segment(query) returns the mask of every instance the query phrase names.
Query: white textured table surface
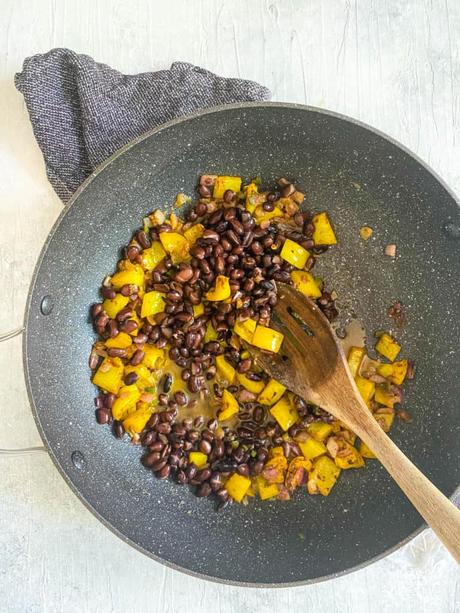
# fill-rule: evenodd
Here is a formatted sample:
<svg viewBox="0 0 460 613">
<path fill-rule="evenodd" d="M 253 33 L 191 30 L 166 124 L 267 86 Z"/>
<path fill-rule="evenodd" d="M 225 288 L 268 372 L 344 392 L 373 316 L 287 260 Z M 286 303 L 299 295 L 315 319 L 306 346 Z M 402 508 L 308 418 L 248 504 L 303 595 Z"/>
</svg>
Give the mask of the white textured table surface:
<svg viewBox="0 0 460 613">
<path fill-rule="evenodd" d="M 218 1 L 86 0 L 1 0 L 0 7 L 0 331 L 21 323 L 29 281 L 43 241 L 62 206 L 46 181 L 43 163 L 31 129 L 21 96 L 14 90 L 13 77 L 25 56 L 57 46 L 67 46 L 129 73 L 166 68 L 174 60 L 186 60 L 227 76 L 239 75 L 259 81 L 272 89 L 275 100 L 299 102 L 339 111 L 369 123 L 390 134 L 420 155 L 460 194 L 460 3 L 456 0 L 222 0 Z M 281 610 L 367 613 L 436 611 L 440 613 L 459 611 L 458 568 L 428 530 L 397 553 L 357 573 L 318 585 L 273 591 L 236 588 L 209 583 L 169 570 L 134 551 L 99 524 L 68 489 L 45 453 L 15 457 L 0 456 L 0 612 L 90 612 L 121 611 L 257 612 Z M 22 374 L 20 337 L 0 345 L 0 448 L 40 445 L 40 440 L 30 412 Z"/>
</svg>

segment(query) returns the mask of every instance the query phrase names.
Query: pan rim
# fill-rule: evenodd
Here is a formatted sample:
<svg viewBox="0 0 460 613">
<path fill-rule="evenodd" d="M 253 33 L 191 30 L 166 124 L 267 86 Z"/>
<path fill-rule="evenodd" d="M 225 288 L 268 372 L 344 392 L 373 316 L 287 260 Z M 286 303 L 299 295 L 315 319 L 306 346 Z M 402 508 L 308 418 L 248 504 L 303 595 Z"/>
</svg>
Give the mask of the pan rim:
<svg viewBox="0 0 460 613">
<path fill-rule="evenodd" d="M 234 581 L 194 571 L 171 562 L 149 551 L 122 533 L 105 519 L 92 504 L 87 501 L 83 495 L 74 484 L 70 476 L 61 465 L 48 440 L 42 425 L 34 399 L 28 364 L 28 342 L 27 328 L 30 316 L 30 309 L 38 275 L 49 245 L 63 220 L 80 195 L 104 169 L 120 156 L 142 141 L 162 131 L 196 118 L 225 111 L 252 108 L 283 108 L 311 112 L 335 118 L 356 125 L 369 131 L 397 147 L 423 167 L 442 187 L 460 209 L 460 199 L 444 180 L 425 161 L 396 139 L 366 123 L 338 112 L 313 106 L 294 103 L 276 102 L 244 102 L 211 107 L 167 122 L 150 130 L 129 142 L 116 151 L 96 168 L 77 189 L 63 209 L 54 223 L 43 245 L 34 268 L 28 292 L 24 313 L 23 328 L 22 359 L 27 393 L 33 417 L 40 436 L 53 463 L 67 484 L 80 501 L 103 525 L 124 542 L 148 557 L 170 568 L 184 573 L 190 576 L 220 584 L 242 587 L 269 588 L 297 587 L 319 583 L 344 576 L 364 568 L 390 555 L 405 545 L 427 528 L 426 523 L 421 519 L 421 525 L 404 539 L 377 555 L 361 563 L 344 570 L 315 578 L 290 582 L 269 583 Z M 460 485 L 453 490 L 451 498 L 460 493 Z"/>
</svg>

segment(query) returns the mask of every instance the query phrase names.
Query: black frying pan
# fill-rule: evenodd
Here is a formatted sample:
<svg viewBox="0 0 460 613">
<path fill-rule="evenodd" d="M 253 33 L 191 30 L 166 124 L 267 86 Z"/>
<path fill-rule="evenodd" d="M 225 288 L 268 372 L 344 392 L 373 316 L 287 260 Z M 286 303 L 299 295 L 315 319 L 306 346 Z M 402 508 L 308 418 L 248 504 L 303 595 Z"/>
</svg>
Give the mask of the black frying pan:
<svg viewBox="0 0 460 613">
<path fill-rule="evenodd" d="M 172 204 L 177 191 L 192 193 L 199 173 L 261 175 L 268 184 L 281 175 L 292 179 L 307 195 L 307 207 L 331 212 L 340 244 L 321 259 L 317 269 L 337 291 L 345 310 L 354 310 L 369 332 L 391 325 L 385 310 L 398 299 L 404 302 L 409 324 L 399 335 L 405 354 L 417 361 L 417 379 L 407 385 L 407 406 L 415 420 L 410 426 L 398 423 L 391 433 L 397 444 L 445 494 L 451 495 L 459 482 L 458 445 L 460 282 L 459 210 L 453 194 L 423 163 L 398 144 L 366 126 L 333 113 L 295 105 L 263 103 L 230 106 L 200 113 L 158 128 L 118 152 L 86 181 L 58 219 L 43 249 L 32 281 L 27 307 L 24 352 L 27 386 L 37 425 L 50 454 L 69 485 L 93 513 L 119 536 L 156 560 L 198 576 L 236 584 L 285 585 L 321 580 L 359 567 L 397 548 L 423 527 L 422 520 L 376 460 L 362 470 L 345 472 L 328 499 L 299 492 L 290 503 L 252 501 L 248 507 L 234 505 L 222 513 L 214 512 L 211 501 L 195 498 L 186 488 L 158 480 L 139 464 L 140 448 L 113 439 L 108 428 L 96 426 L 87 359 L 94 336 L 88 317 L 88 306 L 97 300 L 100 281 L 114 265 L 122 247 L 147 211 Z M 374 239 L 364 244 L 357 231 L 366 223 L 375 228 Z M 399 256 L 395 261 L 382 255 L 386 243 L 396 243 Z"/>
</svg>

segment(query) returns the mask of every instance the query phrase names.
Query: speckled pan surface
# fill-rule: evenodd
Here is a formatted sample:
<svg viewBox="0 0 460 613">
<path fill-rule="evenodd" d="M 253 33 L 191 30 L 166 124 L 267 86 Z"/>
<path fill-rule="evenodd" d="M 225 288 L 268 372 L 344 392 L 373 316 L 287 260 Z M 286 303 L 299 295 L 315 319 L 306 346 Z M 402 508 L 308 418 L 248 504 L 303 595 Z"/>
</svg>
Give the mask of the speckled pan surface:
<svg viewBox="0 0 460 613">
<path fill-rule="evenodd" d="M 340 244 L 320 259 L 316 269 L 336 290 L 347 311 L 353 310 L 369 332 L 391 325 L 385 311 L 396 299 L 404 302 L 408 317 L 407 329 L 398 334 L 405 354 L 417 362 L 417 379 L 407 385 L 407 407 L 414 416 L 413 425 L 397 425 L 391 433 L 395 441 L 444 493 L 451 495 L 460 481 L 459 452 L 460 243 L 444 227 L 459 222 L 459 210 L 453 196 L 425 166 L 389 139 L 363 125 L 334 114 L 302 106 L 265 103 L 220 108 L 165 125 L 118 153 L 85 184 L 54 226 L 39 260 L 29 296 L 24 347 L 27 385 L 38 426 L 58 468 L 86 505 L 117 534 L 150 556 L 176 568 L 208 578 L 226 582 L 265 585 L 295 584 L 323 579 L 360 566 L 394 548 L 422 526 L 422 520 L 377 462 L 369 462 L 365 470 L 347 471 L 328 498 L 308 496 L 299 492 L 290 503 L 252 501 L 248 507 L 236 505 L 222 513 L 214 513 L 211 501 L 195 498 L 188 489 L 158 480 L 139 464 L 140 449 L 114 439 L 107 428 L 95 424 L 93 398 L 96 393 L 89 379 L 87 359 L 94 336 L 88 318 L 88 305 L 97 300 L 100 281 L 115 264 L 120 250 L 147 211 L 171 204 L 177 191 L 192 193 L 199 173 L 239 174 L 249 178 L 260 174 L 267 183 L 282 175 L 291 178 L 307 195 L 308 208 L 329 210 L 337 231 Z M 366 223 L 375 228 L 373 240 L 363 243 L 357 230 Z M 398 256 L 395 261 L 381 255 L 386 243 L 397 244 Z M 46 309 L 40 308 L 47 295 Z"/>
</svg>

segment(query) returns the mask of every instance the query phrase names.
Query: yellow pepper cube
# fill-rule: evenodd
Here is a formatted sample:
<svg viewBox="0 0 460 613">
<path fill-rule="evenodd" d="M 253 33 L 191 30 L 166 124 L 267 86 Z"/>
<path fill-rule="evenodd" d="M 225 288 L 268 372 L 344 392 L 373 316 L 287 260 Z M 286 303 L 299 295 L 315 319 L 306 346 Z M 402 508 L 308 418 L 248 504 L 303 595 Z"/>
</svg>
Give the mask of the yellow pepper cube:
<svg viewBox="0 0 460 613">
<path fill-rule="evenodd" d="M 251 182 L 251 183 L 247 185 L 244 189 L 245 193 L 245 204 L 246 208 L 251 214 L 254 213 L 255 209 L 257 205 L 256 202 L 253 202 L 253 196 L 258 195 L 258 188 L 255 183 Z"/>
<path fill-rule="evenodd" d="M 273 483 L 269 483 L 264 477 L 260 476 L 256 477 L 256 482 L 259 496 L 262 500 L 266 500 L 277 496 L 279 492 L 279 488 L 277 484 Z"/>
<path fill-rule="evenodd" d="M 375 455 L 369 447 L 362 441 L 361 440 L 359 448 L 359 451 L 362 457 L 369 459 L 375 459 L 376 457 Z"/>
<path fill-rule="evenodd" d="M 270 379 L 267 384 L 258 396 L 257 401 L 261 404 L 272 406 L 281 398 L 286 390 L 286 387 L 274 379 Z"/>
<path fill-rule="evenodd" d="M 257 322 L 252 319 L 248 319 L 244 321 L 239 321 L 237 320 L 234 326 L 234 332 L 241 338 L 249 343 L 252 343 L 253 337 L 257 326 Z"/>
<path fill-rule="evenodd" d="M 310 254 L 307 250 L 300 245 L 294 241 L 290 239 L 286 239 L 282 248 L 280 255 L 282 259 L 283 259 L 293 266 L 299 269 L 304 268 Z"/>
<path fill-rule="evenodd" d="M 171 258 L 174 264 L 180 263 L 189 259 L 189 252 L 190 246 L 188 241 L 183 235 L 176 232 L 160 232 L 159 237 L 164 250 L 171 255 Z"/>
<path fill-rule="evenodd" d="M 314 226 L 314 231 L 312 237 L 316 246 L 323 245 L 333 245 L 337 244 L 337 239 L 331 224 L 327 215 L 325 212 L 320 212 L 322 213 L 317 214 L 312 218 L 312 222 Z"/>
<path fill-rule="evenodd" d="M 205 229 L 202 224 L 197 223 L 192 226 L 188 229 L 184 231 L 184 235 L 190 246 L 193 246 L 196 242 L 203 234 Z"/>
<path fill-rule="evenodd" d="M 251 484 L 251 480 L 248 478 L 238 474 L 234 473 L 226 482 L 225 487 L 229 495 L 237 502 L 241 502 L 245 496 Z"/>
<path fill-rule="evenodd" d="M 160 241 L 154 241 L 150 247 L 142 251 L 141 256 L 142 262 L 144 269 L 149 271 L 155 269 L 162 260 L 166 257 L 166 253 Z"/>
<path fill-rule="evenodd" d="M 149 408 L 139 408 L 123 420 L 123 425 L 126 431 L 132 436 L 141 432 L 145 427 L 152 414 L 152 410 Z"/>
<path fill-rule="evenodd" d="M 204 314 L 205 308 L 204 309 L 204 305 L 201 301 L 198 305 L 193 305 L 193 314 L 194 318 L 197 318 Z"/>
<path fill-rule="evenodd" d="M 121 387 L 117 398 L 112 407 L 112 414 L 114 419 L 119 420 L 124 420 L 130 409 L 135 406 L 139 399 L 141 394 L 136 384 Z"/>
<path fill-rule="evenodd" d="M 165 351 L 154 346 L 149 344 L 145 344 L 143 348 L 144 353 L 144 357 L 142 363 L 144 365 L 151 370 L 156 370 L 162 368 L 165 362 Z"/>
<path fill-rule="evenodd" d="M 223 301 L 231 297 L 231 291 L 230 287 L 229 278 L 223 275 L 218 275 L 215 280 L 215 284 L 213 288 L 206 293 L 205 296 L 206 300 L 211 301 Z"/>
<path fill-rule="evenodd" d="M 299 416 L 297 411 L 290 401 L 286 394 L 270 409 L 270 413 L 276 420 L 284 431 L 286 431 L 299 420 Z"/>
<path fill-rule="evenodd" d="M 370 401 L 373 397 L 375 392 L 375 387 L 376 387 L 374 382 L 359 375 L 355 376 L 355 382 L 360 393 L 363 399 L 366 403 Z"/>
<path fill-rule="evenodd" d="M 311 435 L 306 441 L 298 443 L 304 457 L 307 459 L 311 460 L 327 452 L 327 449 L 323 442 L 315 440 Z"/>
<path fill-rule="evenodd" d="M 165 308 L 164 295 L 156 290 L 149 292 L 145 293 L 143 298 L 141 310 L 141 317 L 143 318 L 154 315 L 158 313 L 163 312 Z"/>
<path fill-rule="evenodd" d="M 349 368 L 354 378 L 358 375 L 361 364 L 365 355 L 365 348 L 361 347 L 352 346 L 349 351 L 347 360 Z"/>
<path fill-rule="evenodd" d="M 310 474 L 309 483 L 313 481 L 316 489 L 321 495 L 328 496 L 333 486 L 334 486 L 341 471 L 340 467 L 337 466 L 334 461 L 327 456 L 320 456 L 314 463 L 313 471 Z"/>
<path fill-rule="evenodd" d="M 215 360 L 216 364 L 217 370 L 221 378 L 230 384 L 232 384 L 234 380 L 236 375 L 236 371 L 234 367 L 227 361 L 223 354 L 217 356 Z"/>
<path fill-rule="evenodd" d="M 251 343 L 261 349 L 275 353 L 279 351 L 284 338 L 283 334 L 268 327 L 257 324 Z"/>
<path fill-rule="evenodd" d="M 378 374 L 383 377 L 389 379 L 393 374 L 393 364 L 379 364 L 376 369 Z"/>
<path fill-rule="evenodd" d="M 121 310 L 127 305 L 129 301 L 129 297 L 126 297 L 121 294 L 117 294 L 113 299 L 108 299 L 104 300 L 103 304 L 103 308 L 107 314 L 110 318 L 114 319 L 120 310 Z"/>
<path fill-rule="evenodd" d="M 304 295 L 313 299 L 321 297 L 322 292 L 318 284 L 313 276 L 309 272 L 298 270 L 291 272 L 291 278 L 293 282 L 295 288 Z"/>
<path fill-rule="evenodd" d="M 336 437 L 339 445 L 339 449 L 335 458 L 335 462 L 338 467 L 342 469 L 360 468 L 364 467 L 365 463 L 361 455 L 357 449 L 352 445 L 340 437 Z"/>
<path fill-rule="evenodd" d="M 129 262 L 126 263 L 122 263 L 123 269 L 114 274 L 111 278 L 112 285 L 115 289 L 119 289 L 125 285 L 135 285 L 140 288 L 143 288 L 144 282 L 144 269 L 138 264 L 132 264 Z"/>
<path fill-rule="evenodd" d="M 400 401 L 398 396 L 394 392 L 390 390 L 386 384 L 378 385 L 377 384 L 375 392 L 374 400 L 378 403 L 391 408 L 393 407 L 395 403 Z"/>
<path fill-rule="evenodd" d="M 239 405 L 236 399 L 228 390 L 224 389 L 222 399 L 222 408 L 217 417 L 219 421 L 224 421 L 229 419 L 233 416 L 238 413 L 239 409 Z"/>
<path fill-rule="evenodd" d="M 331 434 L 333 430 L 333 426 L 330 424 L 322 422 L 313 422 L 307 426 L 307 431 L 312 437 L 318 441 L 322 442 Z"/>
<path fill-rule="evenodd" d="M 123 362 L 118 358 L 105 358 L 94 375 L 93 378 L 93 383 L 100 388 L 107 392 L 117 394 L 121 385 L 124 369 Z"/>
<path fill-rule="evenodd" d="M 270 220 L 277 217 L 283 217 L 283 212 L 280 208 L 276 206 L 272 211 L 265 211 L 262 206 L 258 205 L 255 210 L 254 213 L 256 220 L 256 224 L 258 225 L 263 222 Z"/>
<path fill-rule="evenodd" d="M 215 199 L 219 199 L 223 198 L 225 192 L 228 190 L 238 193 L 241 189 L 242 180 L 241 177 L 235 176 L 217 176 L 217 177 L 214 183 L 213 196 Z"/>
<path fill-rule="evenodd" d="M 260 381 L 251 379 L 244 374 L 240 373 L 237 373 L 236 376 L 238 382 L 246 389 L 252 393 L 257 394 L 261 393 L 265 386 L 264 382 L 261 379 Z"/>
<path fill-rule="evenodd" d="M 391 382 L 396 385 L 401 385 L 404 381 L 406 377 L 408 368 L 408 359 L 402 360 L 392 363 L 392 374 L 388 377 Z"/>
<path fill-rule="evenodd" d="M 198 469 L 202 469 L 208 462 L 208 457 L 206 454 L 199 451 L 191 451 L 189 454 L 189 459 L 190 463 L 193 463 Z"/>
<path fill-rule="evenodd" d="M 375 346 L 376 351 L 377 351 L 382 355 L 392 362 L 396 359 L 400 351 L 401 347 L 389 334 L 383 333 L 379 338 Z"/>
<path fill-rule="evenodd" d="M 218 336 L 217 333 L 212 324 L 211 321 L 208 321 L 206 327 L 204 342 L 206 343 L 210 341 L 217 340 Z"/>
<path fill-rule="evenodd" d="M 394 421 L 395 413 L 394 409 L 390 407 L 386 407 L 378 409 L 374 412 L 374 417 L 381 427 L 385 432 L 389 432 Z"/>
<path fill-rule="evenodd" d="M 108 338 L 105 342 L 106 348 L 120 348 L 124 349 L 130 347 L 132 343 L 132 337 L 128 334 L 124 332 L 120 332 L 117 336 L 112 338 Z"/>
</svg>

